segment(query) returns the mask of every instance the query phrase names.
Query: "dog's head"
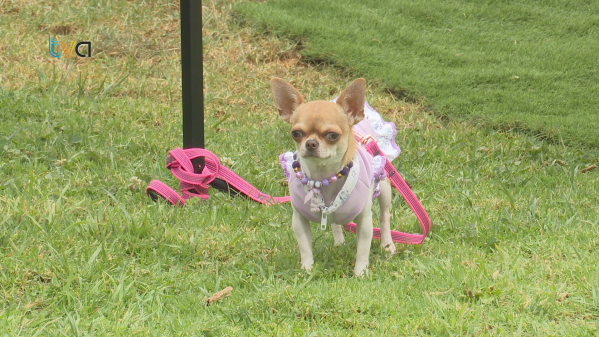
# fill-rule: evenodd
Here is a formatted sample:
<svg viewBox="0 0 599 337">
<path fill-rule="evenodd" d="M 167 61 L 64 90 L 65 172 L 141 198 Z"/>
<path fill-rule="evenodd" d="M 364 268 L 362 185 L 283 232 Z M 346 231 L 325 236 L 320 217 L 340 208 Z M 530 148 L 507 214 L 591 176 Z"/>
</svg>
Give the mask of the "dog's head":
<svg viewBox="0 0 599 337">
<path fill-rule="evenodd" d="M 278 107 L 280 118 L 292 124 L 291 135 L 296 144 L 296 149 L 300 156 L 308 161 L 337 163 L 341 162 L 345 165 L 352 160 L 356 152 L 356 146 L 352 132 L 352 126 L 364 119 L 365 80 L 360 78 L 350 83 L 340 95 L 335 103 L 326 101 L 317 101 L 305 102 L 301 95 L 290 83 L 275 77 L 271 82 L 275 105 Z"/>
</svg>

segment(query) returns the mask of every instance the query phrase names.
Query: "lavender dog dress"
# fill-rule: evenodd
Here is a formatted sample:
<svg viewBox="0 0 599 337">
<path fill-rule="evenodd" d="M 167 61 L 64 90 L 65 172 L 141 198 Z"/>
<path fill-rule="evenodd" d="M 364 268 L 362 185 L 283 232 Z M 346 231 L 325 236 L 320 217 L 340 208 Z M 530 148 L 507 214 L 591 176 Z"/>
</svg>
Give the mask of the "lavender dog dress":
<svg viewBox="0 0 599 337">
<path fill-rule="evenodd" d="M 312 222 L 320 223 L 323 230 L 329 221 L 338 224 L 347 224 L 363 211 L 367 203 L 367 199 L 362 196 L 369 193 L 374 184 L 372 199 L 380 194 L 379 182 L 387 177 L 384 168 L 387 159 L 394 160 L 400 153 L 400 149 L 395 142 L 396 130 L 394 123 L 385 121 L 369 104 L 365 103 L 365 119 L 354 126 L 353 130 L 363 136 L 368 135 L 373 136 L 382 152 L 381 155 L 373 156 L 360 146 L 353 161 L 353 165 L 342 188 L 332 203 L 327 206 L 321 196 L 317 194 L 312 198 L 317 207 L 306 201 L 306 197 L 310 192 L 310 187 L 302 183 L 296 176 L 292 167 L 294 152 L 287 152 L 280 155 L 279 159 L 289 184 L 291 202 L 298 211 Z"/>
</svg>

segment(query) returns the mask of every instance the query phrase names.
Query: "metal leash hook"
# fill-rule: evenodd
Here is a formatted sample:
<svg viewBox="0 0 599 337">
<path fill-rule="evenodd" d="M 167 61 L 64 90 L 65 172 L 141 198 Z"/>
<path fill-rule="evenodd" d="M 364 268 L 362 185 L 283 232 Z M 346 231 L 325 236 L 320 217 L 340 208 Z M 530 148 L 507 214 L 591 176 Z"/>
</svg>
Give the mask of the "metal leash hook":
<svg viewBox="0 0 599 337">
<path fill-rule="evenodd" d="M 321 220 L 320 229 L 324 231 L 325 230 L 327 229 L 327 213 L 326 215 L 323 211 Z"/>
</svg>

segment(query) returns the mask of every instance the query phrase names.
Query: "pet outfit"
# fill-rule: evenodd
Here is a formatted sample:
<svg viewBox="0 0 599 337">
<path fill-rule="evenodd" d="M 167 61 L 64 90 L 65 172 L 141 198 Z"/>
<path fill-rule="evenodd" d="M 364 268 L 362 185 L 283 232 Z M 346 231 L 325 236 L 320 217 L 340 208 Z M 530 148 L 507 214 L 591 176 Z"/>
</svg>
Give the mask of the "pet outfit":
<svg viewBox="0 0 599 337">
<path fill-rule="evenodd" d="M 362 146 L 358 145 L 357 154 L 352 161 L 353 165 L 348 174 L 345 182 L 338 194 L 330 205 L 326 205 L 321 196 L 317 194 L 314 201 L 318 206 L 318 211 L 312 211 L 310 203 L 305 199 L 311 189 L 309 185 L 301 182 L 295 174 L 292 166 L 294 154 L 290 151 L 280 155 L 279 159 L 289 184 L 291 201 L 295 208 L 310 221 L 327 225 L 327 216 L 332 223 L 341 224 L 347 224 L 363 211 L 368 201 L 363 195 L 370 193 L 370 188 L 374 185 L 372 199 L 380 194 L 379 182 L 387 177 L 384 167 L 387 159 L 392 160 L 399 155 L 400 149 L 395 142 L 396 129 L 394 123 L 384 121 L 380 115 L 365 102 L 365 119 L 354 126 L 353 130 L 363 136 L 370 135 L 375 138 L 382 153 L 376 156 L 369 154 Z"/>
</svg>

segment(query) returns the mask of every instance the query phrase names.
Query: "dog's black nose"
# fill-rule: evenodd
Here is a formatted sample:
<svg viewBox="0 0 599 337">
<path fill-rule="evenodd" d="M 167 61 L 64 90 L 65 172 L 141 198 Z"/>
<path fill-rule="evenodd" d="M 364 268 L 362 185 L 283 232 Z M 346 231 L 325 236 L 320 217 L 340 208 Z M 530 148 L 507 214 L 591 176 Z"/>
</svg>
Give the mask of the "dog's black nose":
<svg viewBox="0 0 599 337">
<path fill-rule="evenodd" d="M 316 150 L 318 148 L 319 144 L 316 140 L 307 140 L 305 146 L 307 150 Z"/>
</svg>

